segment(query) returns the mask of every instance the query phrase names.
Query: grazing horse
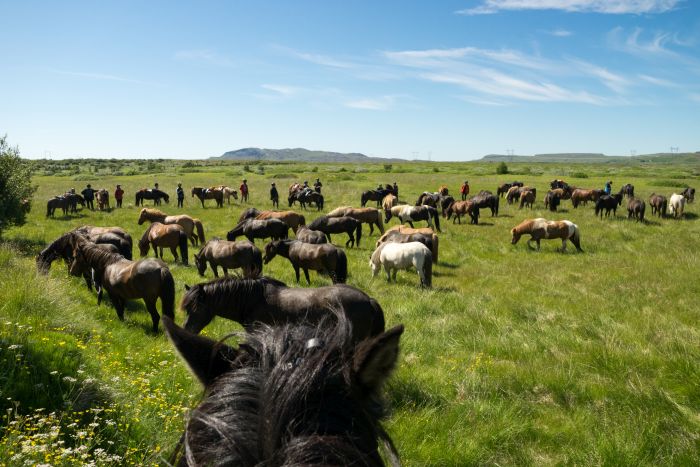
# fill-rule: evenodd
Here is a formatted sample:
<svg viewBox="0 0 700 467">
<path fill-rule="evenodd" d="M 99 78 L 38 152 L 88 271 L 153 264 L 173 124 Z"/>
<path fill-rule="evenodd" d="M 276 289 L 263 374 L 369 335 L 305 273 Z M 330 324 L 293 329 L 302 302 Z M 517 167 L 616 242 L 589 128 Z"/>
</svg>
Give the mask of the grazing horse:
<svg viewBox="0 0 700 467">
<path fill-rule="evenodd" d="M 180 305 L 187 315 L 184 326 L 188 331 L 199 333 L 216 315 L 238 322 L 249 332 L 259 323 L 272 325 L 293 322 L 303 322 L 318 323 L 335 310 L 342 311 L 352 324 L 354 337 L 356 341 L 381 333 L 385 325 L 383 310 L 377 302 L 359 289 L 343 284 L 313 288 L 289 288 L 284 283 L 270 278 L 244 279 L 229 276 L 188 287 Z"/>
<path fill-rule="evenodd" d="M 230 200 L 232 196 L 234 200 L 238 200 L 238 194 L 236 190 L 228 186 L 223 186 L 217 187 L 222 190 L 223 198 L 224 196 L 228 204 L 230 204 Z"/>
<path fill-rule="evenodd" d="M 634 198 L 634 186 L 631 184 L 626 184 L 621 187 L 621 192 L 625 197 L 630 198 Z"/>
<path fill-rule="evenodd" d="M 686 202 L 686 198 L 681 194 L 673 193 L 670 198 L 668 207 L 669 211 L 669 214 L 676 218 L 682 218 Z"/>
<path fill-rule="evenodd" d="M 154 206 L 158 206 L 161 205 L 161 198 L 167 203 L 169 203 L 169 195 L 161 190 L 155 189 L 140 189 L 135 194 L 135 206 L 143 206 L 143 202 L 145 199 L 154 200 Z"/>
<path fill-rule="evenodd" d="M 382 214 L 379 209 L 364 207 L 366 208 L 354 208 L 350 206 L 343 206 L 335 209 L 327 214 L 328 217 L 341 217 L 345 216 L 353 218 L 362 223 L 367 223 L 370 228 L 370 236 L 373 232 L 375 224 L 382 235 L 384 232 L 384 224 Z"/>
<path fill-rule="evenodd" d="M 622 192 L 612 195 L 604 195 L 599 198 L 596 202 L 595 209 L 595 215 L 597 216 L 600 214 L 601 219 L 603 216 L 603 210 L 605 210 L 605 215 L 607 218 L 612 210 L 614 217 L 616 213 L 617 206 L 620 206 L 623 198 Z"/>
<path fill-rule="evenodd" d="M 645 209 L 646 205 L 644 201 L 636 198 L 630 198 L 628 202 L 627 208 L 628 212 L 628 219 L 633 217 L 639 222 L 643 222 L 644 220 Z"/>
<path fill-rule="evenodd" d="M 153 222 L 159 222 L 163 224 L 176 224 L 181 226 L 185 231 L 193 246 L 199 244 L 205 244 L 205 236 L 203 226 L 200 220 L 191 217 L 187 215 L 178 215 L 170 216 L 156 209 L 143 208 L 139 215 L 138 224 L 141 225 L 146 221 Z M 195 235 L 195 228 L 197 232 Z"/>
<path fill-rule="evenodd" d="M 544 199 L 544 206 L 553 212 L 556 212 L 562 198 L 561 197 L 560 192 L 564 190 L 561 189 L 555 189 L 547 192 Z"/>
<path fill-rule="evenodd" d="M 656 214 L 660 217 L 665 217 L 668 206 L 668 201 L 666 197 L 652 193 L 649 200 L 649 203 L 651 207 L 651 211 L 652 215 Z"/>
<path fill-rule="evenodd" d="M 427 221 L 428 226 L 432 228 L 434 223 L 436 229 L 440 232 L 439 216 L 437 210 L 433 207 L 424 205 L 420 206 L 401 205 L 391 208 L 390 215 L 399 219 L 401 223 L 408 223 L 413 228 L 413 221 Z"/>
<path fill-rule="evenodd" d="M 406 233 L 402 233 L 397 230 L 390 230 L 382 238 L 383 242 L 377 242 L 377 247 L 383 243 L 389 242 L 394 243 L 401 243 L 418 242 L 424 244 L 427 248 L 431 250 L 433 264 L 438 263 L 435 255 L 437 251 L 437 235 L 431 232 L 430 234 L 426 233 L 419 233 L 417 232 L 408 234 Z"/>
<path fill-rule="evenodd" d="M 210 199 L 214 199 L 216 203 L 216 207 L 223 207 L 224 190 L 220 187 L 211 187 L 207 188 L 203 187 L 193 187 L 191 190 L 191 196 L 193 197 L 197 196 L 201 203 L 204 209 L 204 201 Z"/>
<path fill-rule="evenodd" d="M 381 189 L 383 190 L 370 190 L 364 191 L 361 195 L 361 206 L 365 208 L 367 201 L 376 201 L 377 205 L 377 208 L 379 208 L 381 203 L 385 196 L 389 194 L 393 194 L 392 191 L 394 190 Z"/>
<path fill-rule="evenodd" d="M 453 224 L 458 221 L 461 225 L 461 216 L 466 214 L 469 215 L 471 224 L 478 224 L 479 212 L 479 207 L 471 200 L 459 201 L 453 201 L 445 212 L 448 221 L 454 213 L 455 217 Z"/>
<path fill-rule="evenodd" d="M 137 261 L 126 260 L 122 255 L 107 252 L 96 246 L 84 241 L 78 243 L 74 249 L 70 272 L 73 276 L 79 276 L 93 269 L 96 283 L 99 283 L 98 306 L 101 302 L 103 291 L 106 290 L 120 320 L 124 321 L 124 312 L 126 300 L 142 298 L 152 319 L 153 333 L 157 332 L 160 318 L 156 306 L 156 302 L 160 297 L 163 315 L 174 320 L 175 282 L 166 264 L 162 260 L 150 258 Z"/>
<path fill-rule="evenodd" d="M 508 193 L 509 190 L 513 187 L 522 187 L 524 184 L 521 182 L 513 181 L 515 182 L 507 183 L 503 183 L 499 185 L 496 191 L 496 193 L 499 198 Z"/>
<path fill-rule="evenodd" d="M 73 229 L 71 232 L 84 236 L 88 240 L 96 244 L 113 244 L 125 258 L 131 260 L 133 243 L 131 236 L 124 230 L 120 227 L 97 227 L 86 225 Z"/>
<path fill-rule="evenodd" d="M 373 253 L 370 260 L 370 265 L 372 272 L 374 278 L 383 266 L 387 275 L 387 279 L 390 283 L 392 278 L 396 283 L 396 275 L 398 270 L 406 270 L 412 267 L 416 269 L 420 278 L 420 284 L 424 287 L 431 287 L 432 283 L 432 253 L 423 243 L 417 242 L 399 243 L 387 242 L 380 245 Z"/>
<path fill-rule="evenodd" d="M 257 219 L 261 220 L 272 219 L 278 219 L 284 222 L 296 233 L 299 227 L 306 224 L 305 216 L 294 211 L 276 211 L 266 210 L 260 211 L 254 208 L 248 208 L 240 215 L 239 222 L 240 222 L 246 219 Z"/>
<path fill-rule="evenodd" d="M 217 266 L 221 266 L 225 276 L 228 276 L 228 270 L 239 268 L 243 270 L 244 277 L 249 278 L 253 278 L 259 276 L 262 272 L 262 253 L 256 246 L 247 241 L 227 241 L 216 238 L 209 241 L 201 248 L 199 252 L 194 254 L 194 259 L 199 275 L 203 277 L 207 267 L 207 263 L 210 265 L 215 277 L 219 278 Z"/>
<path fill-rule="evenodd" d="M 491 193 L 486 191 L 481 191 L 475 196 L 470 200 L 473 202 L 481 209 L 488 208 L 491 210 L 492 216 L 498 216 L 499 208 L 499 198 Z"/>
<path fill-rule="evenodd" d="M 318 244 L 322 244 L 327 243 L 327 239 L 325 233 L 315 230 L 310 230 L 307 226 L 303 225 L 298 228 L 296 235 L 296 239 L 300 241 L 305 243 Z"/>
<path fill-rule="evenodd" d="M 571 195 L 572 206 L 576 208 L 582 203 L 587 205 L 588 201 L 597 202 L 600 197 L 604 194 L 603 190 L 598 189 L 594 189 L 590 190 L 576 188 L 578 189 L 574 189 Z"/>
<path fill-rule="evenodd" d="M 400 465 L 396 449 L 380 422 L 386 408 L 379 393 L 396 365 L 403 326 L 398 326 L 374 338 L 359 342 L 348 319 L 340 313 L 316 325 L 297 323 L 274 327 L 264 326 L 254 332 L 239 336 L 241 343 L 237 349 L 207 338 L 194 335 L 178 327 L 168 319 L 164 319 L 164 326 L 172 343 L 204 388 L 202 400 L 190 413 L 186 427 L 168 465 L 193 466 L 232 465 L 237 466 L 292 466 L 331 465 L 382 466 L 387 458 L 392 465 Z"/>
<path fill-rule="evenodd" d="M 163 260 L 163 248 L 170 248 L 176 262 L 178 260 L 177 249 L 179 247 L 182 258 L 182 264 L 188 265 L 188 237 L 184 228 L 177 224 L 163 224 L 159 222 L 153 222 L 146 230 L 138 243 L 140 253 L 142 257 L 147 256 L 150 248 L 152 246 L 156 256 Z"/>
<path fill-rule="evenodd" d="M 681 192 L 681 193 L 688 202 L 688 203 L 692 203 L 694 201 L 695 189 L 696 188 L 688 187 Z"/>
<path fill-rule="evenodd" d="M 271 238 L 274 240 L 279 240 L 288 238 L 289 226 L 281 220 L 272 218 L 263 220 L 255 219 L 246 219 L 235 226 L 232 230 L 228 232 L 226 237 L 228 241 L 233 241 L 239 236 L 244 235 L 252 244 L 256 238 L 264 239 Z"/>
<path fill-rule="evenodd" d="M 343 250 L 329 243 L 317 244 L 306 243 L 298 240 L 272 241 L 265 246 L 264 264 L 267 264 L 277 255 L 287 258 L 294 267 L 297 284 L 300 279 L 300 269 L 302 269 L 308 284 L 310 284 L 309 269 L 327 273 L 334 283 L 345 283 L 347 279 L 347 257 Z"/>
<path fill-rule="evenodd" d="M 359 247 L 362 234 L 362 223 L 354 218 L 348 217 L 343 217 L 333 218 L 326 216 L 321 216 L 309 224 L 308 229 L 320 231 L 326 234 L 328 242 L 331 243 L 331 234 L 340 233 L 346 233 L 349 237 L 345 244 L 346 247 Z"/>
<path fill-rule="evenodd" d="M 390 218 L 390 209 L 393 207 L 398 205 L 398 199 L 395 195 L 390 193 L 385 196 L 381 202 L 381 206 L 385 214 L 385 222 L 388 222 Z"/>
<path fill-rule="evenodd" d="M 391 236 L 395 235 L 395 232 L 406 235 L 421 234 L 431 237 L 432 243 L 432 247 L 430 247 L 433 257 L 433 263 L 437 263 L 439 256 L 439 238 L 430 227 L 416 228 L 412 228 L 402 225 L 398 225 L 390 228 L 378 240 L 375 245 L 376 248 L 383 243 L 389 241 Z"/>
<path fill-rule="evenodd" d="M 525 206 L 529 206 L 531 210 L 535 201 L 535 192 L 530 190 L 529 190 L 522 192 L 520 196 L 520 204 L 519 209 L 521 209 Z"/>
<path fill-rule="evenodd" d="M 423 192 L 416 201 L 415 206 L 420 206 L 425 205 L 437 208 L 441 197 L 439 193 Z"/>
<path fill-rule="evenodd" d="M 96 199 L 98 208 L 101 211 L 110 208 L 109 197 L 109 192 L 105 189 L 99 189 L 95 195 Z"/>
<path fill-rule="evenodd" d="M 516 244 L 524 234 L 530 234 L 531 238 L 527 242 L 527 247 L 532 248 L 531 242 L 536 241 L 538 251 L 540 248 L 540 243 L 541 239 L 562 239 L 562 251 L 566 250 L 567 240 L 571 241 L 579 252 L 583 252 L 580 246 L 580 231 L 577 225 L 568 220 L 556 221 L 549 221 L 543 218 L 538 218 L 534 219 L 527 219 L 515 227 L 511 231 L 512 239 L 511 243 Z"/>
</svg>

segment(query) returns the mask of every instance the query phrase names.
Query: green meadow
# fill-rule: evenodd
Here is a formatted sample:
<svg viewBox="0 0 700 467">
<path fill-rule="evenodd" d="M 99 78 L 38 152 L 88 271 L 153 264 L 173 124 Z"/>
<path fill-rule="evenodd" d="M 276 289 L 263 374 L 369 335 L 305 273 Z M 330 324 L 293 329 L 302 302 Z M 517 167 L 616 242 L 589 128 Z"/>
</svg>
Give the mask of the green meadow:
<svg viewBox="0 0 700 467">
<path fill-rule="evenodd" d="M 124 227 L 137 242 L 147 225 L 137 226 L 139 209 L 134 206 L 134 191 L 157 183 L 171 195 L 170 205 L 160 206 L 165 213 L 187 213 L 203 221 L 207 237 L 224 237 L 246 207 L 270 209 L 269 185 L 276 181 L 282 196 L 280 207 L 286 209 L 286 191 L 291 182 L 321 178 L 327 211 L 341 205 L 359 206 L 361 191 L 397 181 L 401 200 L 413 204 L 422 191 L 435 191 L 444 183 L 457 198 L 461 182 L 469 179 L 472 194 L 515 179 L 538 189 L 535 209 L 521 209 L 502 200 L 497 218 L 483 209 L 479 225 L 457 224 L 441 219 L 440 262 L 434 268 L 433 289 L 421 289 L 415 272 L 398 272 L 398 283 L 388 284 L 383 276 L 372 277 L 368 261 L 379 233 L 370 236 L 365 225 L 360 248 L 347 250 L 350 283 L 377 299 L 385 311 L 387 327 L 404 323 L 399 365 L 385 392 L 392 413 L 385 423 L 405 465 L 700 465 L 700 226 L 698 201 L 688 205 L 683 220 L 653 217 L 648 204 L 645 224 L 627 220 L 626 200 L 612 219 L 595 218 L 592 204 L 575 209 L 565 200 L 556 214 L 546 211 L 541 203 L 551 180 L 558 177 L 581 188 L 600 188 L 610 179 L 616 192 L 624 183 L 634 183 L 636 195 L 646 201 L 653 192 L 669 196 L 689 185 L 700 189 L 700 161 L 690 158 L 679 163 L 619 162 L 604 164 L 508 163 L 510 174 L 496 175 L 496 163 L 291 164 L 245 164 L 221 161 L 35 161 L 36 192 L 26 225 L 4 231 L 0 248 L 0 465 L 50 464 L 57 465 L 163 465 L 183 431 L 188 410 L 197 404 L 202 392 L 163 335 L 149 333 L 151 319 L 141 301 L 128 303 L 125 322 L 120 322 L 107 300 L 99 308 L 81 278 L 68 277 L 66 265 L 55 262 L 48 276 L 38 276 L 33 258 L 45 245 L 68 230 L 83 224 Z M 529 250 L 524 239 L 514 247 L 509 230 L 526 218 L 569 219 L 580 226 L 583 253 L 559 252 L 560 241 L 543 241 L 540 252 Z M 123 208 L 102 213 L 82 209 L 76 216 L 46 218 L 46 199 L 75 187 L 79 193 L 87 184 L 112 191 L 118 182 L 126 192 Z M 215 208 L 212 200 L 202 205 L 188 194 L 190 187 L 226 184 L 237 189 L 243 177 L 248 179 L 251 202 Z M 193 265 L 191 247 L 189 267 L 174 263 L 168 251 L 164 256 L 176 279 L 178 304 L 186 285 L 202 281 Z M 264 274 L 294 285 L 294 272 L 288 261 L 278 257 L 264 267 Z M 203 333 L 216 338 L 241 329 L 236 323 L 217 318 Z M 174 197 L 176 182 L 182 182 L 187 194 L 184 209 L 177 209 Z M 330 280 L 311 271 L 312 286 L 328 285 Z M 308 222 L 320 214 L 311 209 L 304 213 Z M 334 244 L 344 246 L 345 235 L 334 235 Z M 179 309 L 175 318 L 181 324 L 185 316 Z"/>
</svg>

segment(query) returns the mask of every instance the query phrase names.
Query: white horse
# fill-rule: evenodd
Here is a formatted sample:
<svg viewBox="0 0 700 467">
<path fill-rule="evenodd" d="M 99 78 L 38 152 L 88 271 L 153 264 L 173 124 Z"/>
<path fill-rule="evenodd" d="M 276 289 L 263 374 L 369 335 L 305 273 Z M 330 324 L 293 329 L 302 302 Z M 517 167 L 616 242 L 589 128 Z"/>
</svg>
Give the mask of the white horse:
<svg viewBox="0 0 700 467">
<path fill-rule="evenodd" d="M 682 195 L 674 193 L 670 198 L 669 203 L 669 214 L 670 214 L 677 218 L 680 217 L 682 218 L 684 209 L 686 202 L 686 198 Z"/>
<path fill-rule="evenodd" d="M 422 286 L 431 287 L 432 281 L 432 253 L 426 246 L 419 242 L 399 243 L 392 243 L 388 242 L 380 245 L 373 253 L 370 260 L 370 266 L 372 270 L 373 276 L 377 276 L 383 264 L 389 283 L 392 277 L 395 282 L 398 269 L 405 270 L 413 267 L 417 270 Z"/>
</svg>

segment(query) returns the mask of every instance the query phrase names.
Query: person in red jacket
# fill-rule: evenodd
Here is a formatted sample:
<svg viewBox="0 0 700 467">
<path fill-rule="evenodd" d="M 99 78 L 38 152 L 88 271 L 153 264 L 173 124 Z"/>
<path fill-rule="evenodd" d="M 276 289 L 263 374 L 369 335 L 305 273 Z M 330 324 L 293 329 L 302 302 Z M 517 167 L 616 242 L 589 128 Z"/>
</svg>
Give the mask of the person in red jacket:
<svg viewBox="0 0 700 467">
<path fill-rule="evenodd" d="M 116 201 L 117 207 L 120 208 L 122 207 L 122 203 L 124 192 L 120 185 L 117 185 L 115 190 L 114 197 Z"/>
<path fill-rule="evenodd" d="M 464 181 L 463 185 L 462 185 L 460 190 L 461 196 L 462 201 L 466 200 L 467 195 L 469 194 L 470 188 L 468 182 L 469 181 Z"/>
<path fill-rule="evenodd" d="M 243 181 L 239 188 L 239 190 L 241 194 L 241 201 L 243 201 L 247 202 L 248 201 L 249 189 L 248 191 L 247 179 L 243 179 Z"/>
</svg>

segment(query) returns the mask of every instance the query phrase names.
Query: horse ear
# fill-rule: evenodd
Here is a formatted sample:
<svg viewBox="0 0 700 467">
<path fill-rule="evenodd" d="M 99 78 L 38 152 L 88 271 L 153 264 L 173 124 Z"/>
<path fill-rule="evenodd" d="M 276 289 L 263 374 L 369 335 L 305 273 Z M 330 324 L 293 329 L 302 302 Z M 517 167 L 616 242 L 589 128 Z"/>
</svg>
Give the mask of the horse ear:
<svg viewBox="0 0 700 467">
<path fill-rule="evenodd" d="M 404 329 L 404 325 L 399 325 L 373 338 L 363 342 L 357 347 L 353 363 L 353 369 L 358 383 L 366 389 L 371 392 L 379 389 L 390 375 L 394 368 L 398 357 L 399 347 L 399 341 Z"/>
<path fill-rule="evenodd" d="M 188 285 L 186 283 L 185 286 L 184 285 L 186 291 L 188 291 L 192 288 Z"/>
<path fill-rule="evenodd" d="M 166 316 L 162 316 L 162 321 L 166 334 L 180 355 L 192 372 L 205 387 L 211 384 L 217 377 L 231 369 L 231 362 L 236 358 L 238 351 L 224 344 L 190 332 L 176 325 L 173 320 Z"/>
</svg>

